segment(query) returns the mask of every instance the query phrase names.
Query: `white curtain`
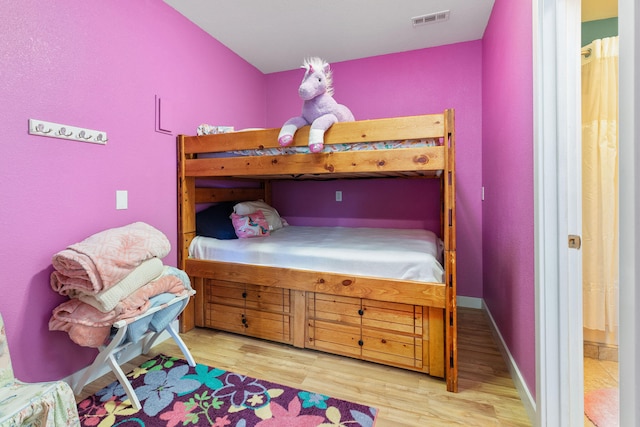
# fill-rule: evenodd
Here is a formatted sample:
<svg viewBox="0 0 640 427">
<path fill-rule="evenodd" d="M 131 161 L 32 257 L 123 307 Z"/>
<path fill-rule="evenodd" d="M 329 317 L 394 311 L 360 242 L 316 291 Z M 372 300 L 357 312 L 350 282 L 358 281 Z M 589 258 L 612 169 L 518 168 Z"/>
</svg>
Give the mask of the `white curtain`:
<svg viewBox="0 0 640 427">
<path fill-rule="evenodd" d="M 584 327 L 609 334 L 616 334 L 618 323 L 618 118 L 618 36 L 594 41 L 583 49 L 582 70 L 582 129 L 583 219 L 583 305 Z"/>
</svg>

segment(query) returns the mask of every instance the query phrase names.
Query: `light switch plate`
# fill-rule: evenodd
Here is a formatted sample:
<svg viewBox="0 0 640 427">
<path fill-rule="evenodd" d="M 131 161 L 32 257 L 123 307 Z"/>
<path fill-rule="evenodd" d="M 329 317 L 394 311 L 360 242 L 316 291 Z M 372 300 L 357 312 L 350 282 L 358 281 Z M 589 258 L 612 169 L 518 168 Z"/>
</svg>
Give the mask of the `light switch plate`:
<svg viewBox="0 0 640 427">
<path fill-rule="evenodd" d="M 121 210 L 128 209 L 128 192 L 125 190 L 117 190 L 116 193 L 116 208 L 117 210 Z"/>
</svg>

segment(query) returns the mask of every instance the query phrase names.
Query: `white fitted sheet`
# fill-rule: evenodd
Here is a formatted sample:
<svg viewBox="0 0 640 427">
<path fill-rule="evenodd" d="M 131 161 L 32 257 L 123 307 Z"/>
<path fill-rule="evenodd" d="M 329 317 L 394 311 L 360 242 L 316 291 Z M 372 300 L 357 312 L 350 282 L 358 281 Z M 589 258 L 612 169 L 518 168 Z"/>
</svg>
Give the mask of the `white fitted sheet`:
<svg viewBox="0 0 640 427">
<path fill-rule="evenodd" d="M 377 277 L 443 283 L 444 271 L 440 261 L 442 257 L 442 242 L 435 234 L 426 230 L 406 229 L 288 226 L 272 232 L 270 236 L 244 239 L 224 240 L 198 236 L 191 243 L 189 253 L 192 258 L 320 271 Z"/>
</svg>

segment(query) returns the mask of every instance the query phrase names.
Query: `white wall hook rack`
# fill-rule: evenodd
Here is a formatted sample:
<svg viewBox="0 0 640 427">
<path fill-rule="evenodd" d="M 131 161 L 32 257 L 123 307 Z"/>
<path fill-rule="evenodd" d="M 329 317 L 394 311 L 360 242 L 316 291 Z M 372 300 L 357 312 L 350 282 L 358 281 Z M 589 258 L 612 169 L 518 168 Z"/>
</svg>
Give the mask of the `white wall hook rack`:
<svg viewBox="0 0 640 427">
<path fill-rule="evenodd" d="M 29 119 L 29 134 L 55 138 L 66 139 L 105 145 L 108 139 L 107 132 L 66 125 L 34 119 Z"/>
</svg>

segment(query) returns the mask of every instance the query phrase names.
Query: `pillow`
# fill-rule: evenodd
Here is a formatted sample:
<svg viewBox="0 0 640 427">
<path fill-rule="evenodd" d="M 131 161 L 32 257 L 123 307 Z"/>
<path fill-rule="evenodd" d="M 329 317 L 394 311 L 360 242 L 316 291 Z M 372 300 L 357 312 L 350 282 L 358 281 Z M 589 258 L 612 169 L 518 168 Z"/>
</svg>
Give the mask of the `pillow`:
<svg viewBox="0 0 640 427">
<path fill-rule="evenodd" d="M 235 213 L 231 213 L 231 218 L 237 237 L 239 238 L 264 237 L 270 235 L 268 223 L 262 211 L 260 209 L 254 213 L 246 215 L 239 215 Z"/>
<path fill-rule="evenodd" d="M 201 236 L 217 238 L 223 240 L 238 239 L 230 216 L 233 212 L 234 202 L 222 202 L 196 213 L 196 234 Z"/>
<path fill-rule="evenodd" d="M 276 209 L 273 208 L 262 200 L 258 200 L 256 201 L 249 201 L 236 204 L 233 210 L 238 215 L 245 215 L 252 214 L 259 210 L 262 211 L 267 221 L 270 231 L 274 231 L 283 227 L 283 223 Z"/>
</svg>

